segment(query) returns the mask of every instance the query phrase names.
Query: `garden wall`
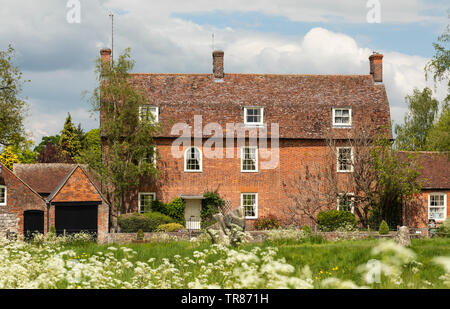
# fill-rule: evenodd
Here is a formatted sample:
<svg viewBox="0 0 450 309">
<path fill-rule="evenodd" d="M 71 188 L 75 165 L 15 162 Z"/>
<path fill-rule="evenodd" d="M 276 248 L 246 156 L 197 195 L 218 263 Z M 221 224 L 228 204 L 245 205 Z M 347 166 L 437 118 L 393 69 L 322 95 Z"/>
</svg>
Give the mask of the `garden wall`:
<svg viewBox="0 0 450 309">
<path fill-rule="evenodd" d="M 318 232 L 313 234 L 319 235 L 328 240 L 350 239 L 353 240 L 363 239 L 371 237 L 376 238 L 392 238 L 396 236 L 397 232 L 391 232 L 387 235 L 379 235 L 378 231 L 368 232 L 355 231 L 357 232 Z M 169 232 L 165 233 L 144 233 L 144 242 L 155 242 L 173 240 L 182 240 L 189 241 L 193 238 L 199 237 L 202 233 L 200 232 Z M 113 244 L 111 243 L 120 244 L 135 242 L 137 239 L 137 233 L 110 233 L 105 235 L 99 242 L 100 243 Z M 247 231 L 253 238 L 252 242 L 263 242 L 266 238 L 266 231 Z M 409 231 L 412 238 L 419 238 L 428 237 L 428 229 L 413 229 Z"/>
</svg>

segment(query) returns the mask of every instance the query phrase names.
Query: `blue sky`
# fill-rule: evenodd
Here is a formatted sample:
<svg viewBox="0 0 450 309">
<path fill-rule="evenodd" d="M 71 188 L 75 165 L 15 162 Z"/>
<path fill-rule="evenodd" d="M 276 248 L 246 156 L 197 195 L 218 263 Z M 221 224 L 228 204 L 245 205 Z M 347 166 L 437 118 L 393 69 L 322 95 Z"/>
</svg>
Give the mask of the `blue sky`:
<svg viewBox="0 0 450 309">
<path fill-rule="evenodd" d="M 308 22 L 294 21 L 282 16 L 273 16 L 256 12 L 231 12 L 216 11 L 212 12 L 175 13 L 171 16 L 190 21 L 199 25 L 216 27 L 222 29 L 229 27 L 236 29 L 249 30 L 258 32 L 273 33 L 288 36 L 304 36 L 311 28 L 322 27 L 334 32 L 344 33 L 354 38 L 360 44 L 375 50 L 380 49 L 393 51 L 426 57 L 431 57 L 434 52 L 432 44 L 443 31 L 443 25 L 439 23 L 407 23 L 403 24 L 389 23 L 353 23 L 343 22 L 339 17 L 327 16 L 329 22 Z M 437 9 L 431 9 L 421 13 L 424 14 L 445 18 L 447 13 L 443 10 Z"/>
<path fill-rule="evenodd" d="M 135 72 L 153 72 L 206 73 L 211 72 L 212 33 L 215 35 L 215 47 L 225 50 L 225 72 L 234 73 L 368 74 L 369 69 L 368 57 L 374 49 L 384 54 L 384 81 L 391 107 L 392 119 L 397 123 L 401 122 L 407 109 L 404 98 L 415 87 L 434 86 L 425 81 L 423 67 L 434 53 L 432 45 L 448 23 L 447 13 L 450 8 L 449 1 L 398 0 L 394 1 L 379 0 L 381 23 L 367 23 L 367 16 L 375 0 L 305 0 L 301 1 L 283 0 L 224 0 L 220 1 L 200 0 L 177 0 L 155 1 L 133 0 L 79 0 L 81 18 L 80 23 L 68 23 L 67 18 L 69 0 L 44 0 L 40 1 L 16 0 L 0 0 L 0 49 L 5 50 L 10 42 L 17 51 L 16 63 L 31 82 L 25 86 L 23 94 L 31 106 L 25 125 L 31 137 L 38 143 L 42 136 L 57 134 L 62 128 L 67 112 L 71 113 L 73 120 L 88 130 L 98 126 L 98 119 L 91 116 L 89 104 L 81 93 L 92 90 L 97 86 L 94 71 L 94 62 L 101 48 L 111 46 L 111 26 L 109 12 L 115 12 L 115 55 L 129 46 L 136 61 Z M 436 89 L 438 98 L 442 98 L 447 90 L 439 85 Z"/>
</svg>

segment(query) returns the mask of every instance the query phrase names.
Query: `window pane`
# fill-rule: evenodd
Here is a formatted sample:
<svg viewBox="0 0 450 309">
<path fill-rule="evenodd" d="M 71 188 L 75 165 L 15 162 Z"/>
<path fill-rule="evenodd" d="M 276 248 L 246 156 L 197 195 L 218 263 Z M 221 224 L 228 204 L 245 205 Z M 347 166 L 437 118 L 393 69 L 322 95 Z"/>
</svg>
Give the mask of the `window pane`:
<svg viewBox="0 0 450 309">
<path fill-rule="evenodd" d="M 339 148 L 338 157 L 338 167 L 339 171 L 351 171 L 352 163 L 352 152 L 351 148 Z"/>
<path fill-rule="evenodd" d="M 243 194 L 242 201 L 243 205 L 242 205 L 244 212 L 245 217 L 255 217 L 256 215 L 256 195 L 254 194 Z"/>
<path fill-rule="evenodd" d="M 247 108 L 246 111 L 247 118 L 246 121 L 248 123 L 261 123 L 262 108 Z"/>
<path fill-rule="evenodd" d="M 200 155 L 199 151 L 195 148 L 190 148 L 187 153 L 187 156 L 186 161 L 187 159 L 186 165 L 186 169 L 189 170 L 200 170 Z"/>
<path fill-rule="evenodd" d="M 243 170 L 246 171 L 256 171 L 256 148 L 251 148 L 245 147 L 247 148 L 243 148 L 242 167 Z"/>
<path fill-rule="evenodd" d="M 155 198 L 154 194 L 142 194 L 144 193 L 140 194 L 140 211 L 141 213 L 147 210 L 149 211 L 151 208 L 152 202 Z"/>
<path fill-rule="evenodd" d="M 346 124 L 350 125 L 350 109 L 335 109 L 334 112 L 334 123 L 337 124 Z"/>
</svg>

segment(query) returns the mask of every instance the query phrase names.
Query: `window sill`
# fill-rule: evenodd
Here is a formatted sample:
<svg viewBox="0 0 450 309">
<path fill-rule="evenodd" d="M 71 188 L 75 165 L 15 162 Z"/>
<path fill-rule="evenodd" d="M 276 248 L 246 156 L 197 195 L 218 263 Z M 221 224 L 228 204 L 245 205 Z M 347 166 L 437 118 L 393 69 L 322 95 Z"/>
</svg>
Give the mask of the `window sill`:
<svg viewBox="0 0 450 309">
<path fill-rule="evenodd" d="M 352 125 L 335 125 L 334 123 L 333 128 L 338 129 L 351 129 L 352 127 Z"/>
<path fill-rule="evenodd" d="M 256 170 L 241 170 L 241 173 L 257 173 L 260 171 Z"/>
<path fill-rule="evenodd" d="M 353 173 L 353 170 L 346 171 L 342 171 L 338 170 L 337 173 Z"/>
<path fill-rule="evenodd" d="M 254 123 L 256 124 L 248 123 L 244 123 L 244 127 L 247 128 L 263 128 L 267 126 L 263 123 L 259 124 Z"/>
<path fill-rule="evenodd" d="M 199 171 L 195 170 L 197 171 L 184 170 L 185 173 L 201 173 L 204 171 L 201 170 L 197 170 Z"/>
</svg>

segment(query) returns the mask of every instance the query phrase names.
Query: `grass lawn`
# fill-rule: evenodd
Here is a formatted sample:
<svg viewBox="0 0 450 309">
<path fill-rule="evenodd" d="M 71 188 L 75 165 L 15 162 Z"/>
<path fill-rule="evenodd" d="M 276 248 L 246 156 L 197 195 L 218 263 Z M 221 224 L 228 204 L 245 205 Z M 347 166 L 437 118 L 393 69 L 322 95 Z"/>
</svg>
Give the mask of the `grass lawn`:
<svg viewBox="0 0 450 309">
<path fill-rule="evenodd" d="M 358 266 L 366 264 L 371 259 L 378 259 L 392 263 L 391 254 L 373 255 L 370 251 L 379 244 L 379 240 L 348 240 L 344 241 L 318 243 L 289 241 L 277 242 L 266 242 L 258 244 L 248 244 L 242 245 L 238 248 L 247 251 L 251 251 L 257 247 L 265 250 L 270 247 L 274 247 L 278 249 L 275 259 L 285 258 L 286 263 L 296 267 L 291 276 L 301 277 L 304 271 L 304 266 L 308 265 L 311 271 L 314 287 L 321 287 L 320 282 L 327 278 L 333 277 L 343 280 L 350 280 L 360 287 L 369 285 L 363 280 L 362 274 L 357 271 Z M 394 283 L 390 280 L 385 280 L 384 275 L 381 283 L 376 283 L 368 286 L 376 288 L 449 288 L 447 279 L 441 277 L 446 273 L 444 268 L 434 263 L 432 259 L 439 256 L 444 256 L 450 258 L 450 238 L 439 238 L 435 239 L 413 239 L 410 249 L 416 253 L 413 264 L 401 265 L 401 282 Z M 171 263 L 175 263 L 178 255 L 182 258 L 190 258 L 195 262 L 194 252 L 210 249 L 210 243 L 193 243 L 184 241 L 177 242 L 134 244 L 122 245 L 134 250 L 136 254 L 128 260 L 133 262 L 137 261 L 146 262 L 151 258 L 155 258 L 154 265 L 160 265 L 166 258 Z M 116 245 L 106 245 L 89 244 L 80 246 L 70 246 L 78 255 L 90 256 L 100 252 L 107 253 L 111 247 L 120 247 Z M 189 271 L 193 278 L 205 271 L 201 264 L 193 263 L 185 271 Z M 224 257 L 219 254 L 205 257 L 205 262 L 213 264 Z M 222 275 L 212 272 L 208 277 L 213 282 L 223 280 Z M 133 269 L 128 269 L 121 276 L 121 280 L 127 280 L 133 276 Z M 126 258 L 126 253 L 118 249 L 114 254 L 118 260 Z"/>
</svg>

